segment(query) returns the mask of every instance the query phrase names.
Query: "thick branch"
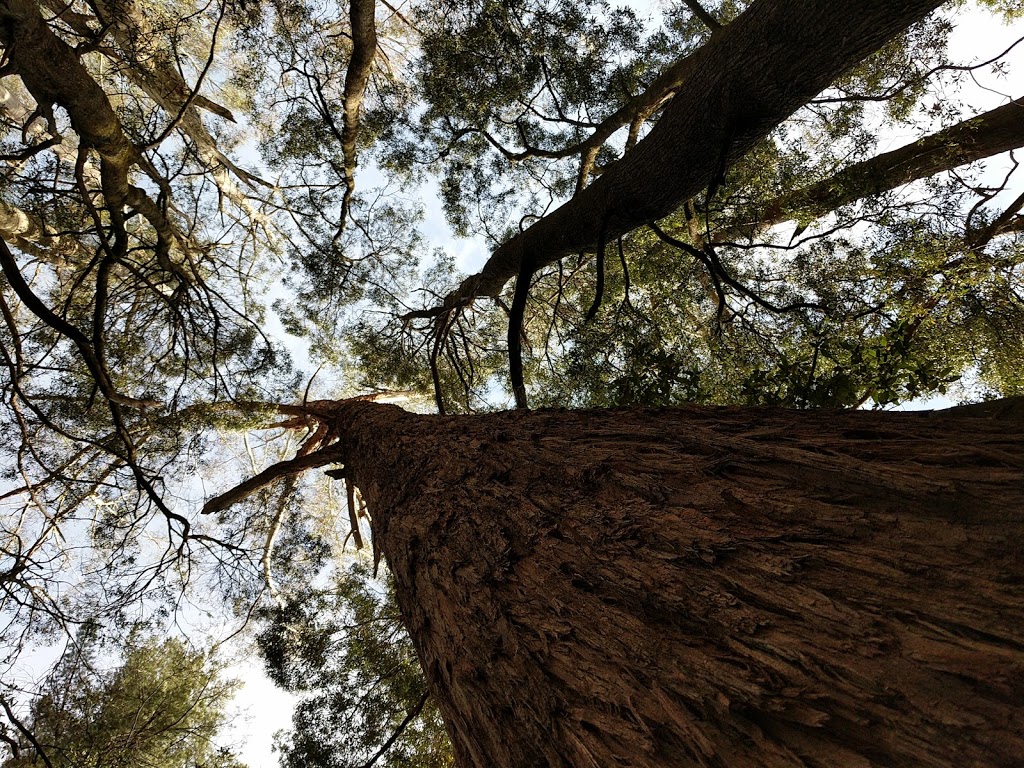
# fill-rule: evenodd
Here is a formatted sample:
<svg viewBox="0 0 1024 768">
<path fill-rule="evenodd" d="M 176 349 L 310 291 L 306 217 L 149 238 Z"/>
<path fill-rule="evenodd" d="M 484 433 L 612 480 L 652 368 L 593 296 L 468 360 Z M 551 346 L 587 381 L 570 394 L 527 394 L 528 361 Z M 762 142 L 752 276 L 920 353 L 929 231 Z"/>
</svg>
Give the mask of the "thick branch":
<svg viewBox="0 0 1024 768">
<path fill-rule="evenodd" d="M 3 0 L 0 4 L 0 37 L 14 70 L 20 75 L 28 91 L 40 106 L 59 104 L 68 112 L 72 125 L 83 145 L 96 150 L 101 159 L 101 183 L 108 207 L 114 209 L 124 205 L 128 197 L 128 173 L 130 168 L 142 158 L 124 134 L 121 125 L 104 92 L 88 72 L 73 49 L 53 33 L 41 16 L 37 5 L 31 0 Z"/>
<path fill-rule="evenodd" d="M 710 12 L 705 9 L 699 0 L 684 0 L 685 4 L 698 19 L 708 27 L 713 30 L 721 29 L 722 25 Z"/>
<path fill-rule="evenodd" d="M 467 279 L 439 305 L 411 316 L 433 316 L 470 302 L 479 295 L 497 296 L 509 279 L 518 275 L 524 253 L 539 268 L 554 263 L 566 255 L 594 248 L 604 220 L 608 240 L 671 213 L 686 199 L 697 194 L 780 123 L 842 73 L 942 3 L 937 0 L 911 0 L 896 3 L 885 0 L 838 4 L 821 0 L 759 0 L 708 43 L 695 68 L 650 134 L 628 155 L 570 201 L 498 247 L 479 273 Z"/>
<path fill-rule="evenodd" d="M 52 264 L 60 259 L 76 260 L 90 258 L 91 252 L 75 237 L 51 234 L 42 222 L 27 212 L 0 199 L 0 237 L 10 242 L 20 250 Z"/>
<path fill-rule="evenodd" d="M 223 511 L 260 490 L 273 484 L 278 481 L 295 475 L 306 470 L 337 462 L 341 452 L 337 449 L 325 449 L 313 453 L 276 463 L 249 479 L 220 495 L 209 500 L 202 509 L 202 514 L 211 514 Z"/>
<path fill-rule="evenodd" d="M 352 38 L 352 50 L 344 87 L 342 145 L 344 161 L 346 187 L 342 203 L 341 224 L 343 228 L 355 186 L 356 148 L 359 126 L 359 116 L 377 46 L 375 23 L 375 0 L 351 0 L 350 15 Z"/>
<path fill-rule="evenodd" d="M 102 51 L 115 62 L 129 64 L 123 70 L 127 77 L 171 116 L 176 116 L 176 127 L 193 141 L 200 159 L 210 167 L 217 187 L 225 196 L 255 218 L 255 214 L 243 193 L 231 177 L 232 173 L 248 185 L 265 184 L 262 180 L 237 166 L 221 151 L 203 123 L 199 110 L 204 109 L 234 122 L 230 111 L 199 94 L 193 94 L 176 66 L 170 49 L 156 34 L 136 3 L 126 0 L 113 3 L 97 0 L 94 5 L 102 17 L 101 23 L 111 22 L 108 27 L 125 61 L 110 47 Z M 63 0 L 47 0 L 46 6 L 72 27 L 79 34 L 88 37 L 93 34 L 86 17 L 65 12 L 67 7 Z"/>
</svg>

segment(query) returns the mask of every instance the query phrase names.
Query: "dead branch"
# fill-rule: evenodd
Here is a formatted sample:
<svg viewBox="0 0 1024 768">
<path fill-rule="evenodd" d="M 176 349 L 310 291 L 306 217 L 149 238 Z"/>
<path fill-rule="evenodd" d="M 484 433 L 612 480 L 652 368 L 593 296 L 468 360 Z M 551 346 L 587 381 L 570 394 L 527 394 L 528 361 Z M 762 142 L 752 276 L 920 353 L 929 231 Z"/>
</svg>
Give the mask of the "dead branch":
<svg viewBox="0 0 1024 768">
<path fill-rule="evenodd" d="M 229 490 L 207 501 L 200 513 L 205 515 L 221 512 L 247 498 L 254 493 L 279 481 L 307 470 L 338 462 L 342 456 L 342 450 L 332 447 L 313 453 L 276 463 L 249 479 Z"/>
</svg>

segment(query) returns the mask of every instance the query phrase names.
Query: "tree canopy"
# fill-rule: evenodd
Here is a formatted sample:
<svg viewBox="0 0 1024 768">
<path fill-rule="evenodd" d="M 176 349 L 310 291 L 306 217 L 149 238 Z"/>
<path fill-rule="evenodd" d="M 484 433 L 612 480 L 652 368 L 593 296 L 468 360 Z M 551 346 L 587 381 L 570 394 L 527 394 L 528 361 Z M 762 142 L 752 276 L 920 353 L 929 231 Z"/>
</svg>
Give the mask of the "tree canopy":
<svg viewBox="0 0 1024 768">
<path fill-rule="evenodd" d="M 218 666 L 177 639 L 158 640 L 132 635 L 124 647 L 120 666 L 104 670 L 112 649 L 97 644 L 95 629 L 86 625 L 43 682 L 25 720 L 17 719 L 6 699 L 0 701 L 14 730 L 5 730 L 4 737 L 13 755 L 2 763 L 7 768 L 44 765 L 50 768 L 90 765 L 105 768 L 144 766 L 151 768 L 193 768 L 210 763 L 242 768 L 227 747 L 217 747 L 215 740 L 227 716 L 226 709 L 236 688 L 232 682 L 223 680 Z"/>
<path fill-rule="evenodd" d="M 595 0 L 435 1 L 316 0 L 0 0 L 0 161 L 0 388 L 0 613 L 6 670 L 27 650 L 95 623 L 128 627 L 136 616 L 218 611 L 237 628 L 255 623 L 257 643 L 282 686 L 311 692 L 282 748 L 283 762 L 325 764 L 449 764 L 439 719 L 388 602 L 388 587 L 344 560 L 367 539 L 369 512 L 344 469 L 299 473 L 346 462 L 334 423 L 345 398 L 400 399 L 414 410 L 465 414 L 531 407 L 666 406 L 692 404 L 880 409 L 947 393 L 961 400 L 1024 396 L 1024 220 L 1018 155 L 1024 143 L 1023 94 L 1013 90 L 1024 9 L 1017 0 L 832 3 L 815 0 L 681 0 L 658 5 Z M 205 667 L 182 646 L 144 644 L 125 653 L 125 670 L 175 657 L 199 681 Z M 13 717 L 42 739 L 61 743 L 40 707 L 7 711 L 8 746 L 29 753 Z M 1005 45 L 950 48 L 963 18 L 1006 38 Z M 70 734 L 86 715 L 78 706 L 59 715 Z M 330 724 L 339 740 L 313 744 L 307 737 Z M 105 678 L 84 683 L 93 696 L 115 683 Z"/>
</svg>

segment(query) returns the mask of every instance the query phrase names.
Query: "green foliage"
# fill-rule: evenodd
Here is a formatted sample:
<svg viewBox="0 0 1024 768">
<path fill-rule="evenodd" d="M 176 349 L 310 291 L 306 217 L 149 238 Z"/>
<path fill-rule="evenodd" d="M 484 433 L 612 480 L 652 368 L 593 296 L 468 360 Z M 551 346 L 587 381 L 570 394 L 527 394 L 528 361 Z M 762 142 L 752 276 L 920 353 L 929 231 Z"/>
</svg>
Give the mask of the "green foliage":
<svg viewBox="0 0 1024 768">
<path fill-rule="evenodd" d="M 542 0 L 458 3 L 443 1 L 421 3 L 416 10 L 416 26 L 422 33 L 415 70 L 416 90 L 423 108 L 397 122 L 381 144 L 382 162 L 388 169 L 412 172 L 416 166 L 442 170 L 441 186 L 447 218 L 457 232 L 497 231 L 523 211 L 542 210 L 554 195 L 561 197 L 571 194 L 576 165 L 571 158 L 555 164 L 533 158 L 511 164 L 494 142 L 513 152 L 529 147 L 556 149 L 582 140 L 590 128 L 642 90 L 663 63 L 677 36 L 648 43 L 643 39 L 642 24 L 633 11 L 599 0 L 546 2 Z M 693 46 L 690 38 L 681 49 Z"/>
<path fill-rule="evenodd" d="M 1024 4 L 1019 0 L 978 0 L 978 3 L 984 7 L 991 9 L 993 12 L 1001 14 L 1005 19 L 1010 20 L 1024 16 Z"/>
<path fill-rule="evenodd" d="M 28 726 L 54 768 L 199 768 L 208 764 L 226 768 L 244 768 L 229 750 L 216 744 L 217 733 L 226 722 L 225 709 L 236 691 L 236 684 L 221 678 L 221 669 L 201 652 L 191 650 L 180 640 L 132 637 L 124 650 L 121 665 L 106 672 L 101 667 L 108 649 L 101 649 L 81 633 L 86 645 L 69 650 L 45 682 L 40 695 L 33 701 Z M 20 745 L 21 756 L 6 760 L 2 768 L 23 768 L 44 765 L 32 745 L 26 742 Z"/>
<path fill-rule="evenodd" d="M 400 734 L 376 764 L 390 768 L 439 768 L 455 765 L 440 716 L 432 702 L 421 703 L 427 689 L 412 644 L 399 618 L 393 588 L 386 576 L 374 580 L 365 564 L 358 562 L 337 573 L 329 589 L 309 589 L 291 596 L 282 604 L 263 612 L 264 627 L 256 639 L 270 677 L 281 687 L 303 695 L 295 710 L 292 729 L 278 738 L 282 767 L 343 768 L 364 765 L 401 728 Z M 403 720 L 422 706 L 421 712 L 403 727 Z"/>
<path fill-rule="evenodd" d="M 973 249 L 955 234 L 931 230 L 919 219 L 908 219 L 892 211 L 886 224 L 859 241 L 814 238 L 801 247 L 783 248 L 773 265 L 752 261 L 746 249 L 722 245 L 715 250 L 726 270 L 757 297 L 779 307 L 810 299 L 815 305 L 774 313 L 728 284 L 714 285 L 705 265 L 639 231 L 624 242 L 630 281 L 628 299 L 621 264 L 609 257 L 602 311 L 589 323 L 583 317 L 592 299 L 593 279 L 562 286 L 555 321 L 550 320 L 552 308 L 537 299 L 537 316 L 527 327 L 536 347 L 548 347 L 543 357 L 536 356 L 528 363 L 538 402 L 546 405 L 607 406 L 626 404 L 671 405 L 691 402 L 808 407 L 887 406 L 947 392 L 967 370 L 983 390 L 1008 396 L 1020 390 L 1024 303 L 1013 286 L 1024 258 L 1019 239 L 1010 238 L 983 251 Z M 540 296 L 555 283 L 551 274 L 535 293 Z M 718 288 L 728 295 L 719 317 Z"/>
</svg>

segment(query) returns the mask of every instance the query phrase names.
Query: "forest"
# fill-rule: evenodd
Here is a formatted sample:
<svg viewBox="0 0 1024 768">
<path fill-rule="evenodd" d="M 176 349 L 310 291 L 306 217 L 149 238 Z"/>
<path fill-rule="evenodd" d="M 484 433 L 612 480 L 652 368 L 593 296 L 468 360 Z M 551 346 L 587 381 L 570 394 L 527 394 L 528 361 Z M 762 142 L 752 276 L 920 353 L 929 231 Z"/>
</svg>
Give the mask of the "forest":
<svg viewBox="0 0 1024 768">
<path fill-rule="evenodd" d="M 285 768 L 1007 767 L 1024 755 L 1024 344 L 1024 2 L 1003 0 L 0 0 L 0 768 L 247 768 L 243 737 L 233 736 L 238 660 L 257 665 L 298 703 L 270 758 Z"/>
</svg>

